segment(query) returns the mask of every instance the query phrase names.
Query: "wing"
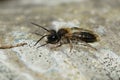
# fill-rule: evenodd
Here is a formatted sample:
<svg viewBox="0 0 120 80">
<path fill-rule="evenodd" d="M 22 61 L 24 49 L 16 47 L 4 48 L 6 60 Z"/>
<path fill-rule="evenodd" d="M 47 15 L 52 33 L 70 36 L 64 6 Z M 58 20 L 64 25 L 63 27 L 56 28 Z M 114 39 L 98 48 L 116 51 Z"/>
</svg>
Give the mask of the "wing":
<svg viewBox="0 0 120 80">
<path fill-rule="evenodd" d="M 78 41 L 83 41 L 87 43 L 92 43 L 98 41 L 99 41 L 99 39 L 98 35 L 91 31 L 86 29 L 74 27 L 70 29 L 72 29 L 72 38 L 75 39 L 80 40 Z"/>
<path fill-rule="evenodd" d="M 70 29 L 74 32 L 72 33 L 77 32 L 89 32 L 94 34 L 93 31 L 88 30 L 86 29 L 75 27 L 74 27 Z"/>
</svg>

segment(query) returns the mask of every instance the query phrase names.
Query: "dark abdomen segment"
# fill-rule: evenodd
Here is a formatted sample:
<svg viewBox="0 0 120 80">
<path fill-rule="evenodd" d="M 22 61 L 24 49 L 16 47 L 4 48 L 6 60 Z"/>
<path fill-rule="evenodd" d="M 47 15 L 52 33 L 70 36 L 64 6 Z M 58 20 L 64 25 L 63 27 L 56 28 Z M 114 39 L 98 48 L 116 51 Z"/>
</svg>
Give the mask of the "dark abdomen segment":
<svg viewBox="0 0 120 80">
<path fill-rule="evenodd" d="M 80 39 L 80 40 L 88 43 L 92 43 L 97 41 L 97 36 L 95 34 L 88 32 L 82 32 L 78 33 L 79 32 L 75 33 L 72 35 L 78 39 Z"/>
<path fill-rule="evenodd" d="M 79 38 L 83 41 L 87 42 L 88 43 L 96 42 L 97 41 L 97 37 L 93 34 L 86 32 L 81 32 L 79 35 L 81 36 Z"/>
</svg>

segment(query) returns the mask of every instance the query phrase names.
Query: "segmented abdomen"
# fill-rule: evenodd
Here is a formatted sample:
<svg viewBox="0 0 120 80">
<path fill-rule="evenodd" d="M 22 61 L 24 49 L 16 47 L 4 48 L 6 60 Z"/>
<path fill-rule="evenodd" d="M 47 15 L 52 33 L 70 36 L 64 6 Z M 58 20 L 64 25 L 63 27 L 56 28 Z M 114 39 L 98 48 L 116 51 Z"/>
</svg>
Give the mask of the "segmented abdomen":
<svg viewBox="0 0 120 80">
<path fill-rule="evenodd" d="M 96 34 L 95 36 L 94 34 L 87 32 L 78 32 L 80 33 L 77 32 L 72 34 L 74 35 L 72 36 L 76 37 L 76 38 L 81 40 L 82 41 L 89 43 L 96 42 L 97 40 Z"/>
</svg>

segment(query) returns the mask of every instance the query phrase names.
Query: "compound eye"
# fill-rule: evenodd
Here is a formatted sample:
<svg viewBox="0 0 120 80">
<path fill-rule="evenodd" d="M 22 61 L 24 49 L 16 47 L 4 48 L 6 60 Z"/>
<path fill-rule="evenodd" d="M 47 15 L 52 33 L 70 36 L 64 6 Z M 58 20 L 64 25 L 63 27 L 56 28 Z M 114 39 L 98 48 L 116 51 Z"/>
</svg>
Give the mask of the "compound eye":
<svg viewBox="0 0 120 80">
<path fill-rule="evenodd" d="M 47 37 L 48 41 L 46 42 L 53 44 L 57 42 L 58 40 L 58 36 L 55 34 L 51 35 L 50 35 Z"/>
</svg>

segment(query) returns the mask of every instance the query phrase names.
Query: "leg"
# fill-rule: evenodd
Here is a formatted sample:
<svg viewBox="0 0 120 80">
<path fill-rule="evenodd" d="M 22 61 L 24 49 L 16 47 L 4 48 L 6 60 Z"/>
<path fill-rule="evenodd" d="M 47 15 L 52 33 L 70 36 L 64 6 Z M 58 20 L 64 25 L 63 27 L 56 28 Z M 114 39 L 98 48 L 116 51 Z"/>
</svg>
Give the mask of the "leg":
<svg viewBox="0 0 120 80">
<path fill-rule="evenodd" d="M 82 41 L 83 44 L 80 45 L 86 46 L 95 50 L 97 50 L 97 49 L 93 47 L 89 44 L 85 42 Z"/>
<path fill-rule="evenodd" d="M 62 47 L 62 44 L 60 40 L 60 44 L 56 46 L 51 48 L 51 49 L 60 47 L 61 45 Z"/>
<path fill-rule="evenodd" d="M 73 46 L 71 40 L 68 38 L 67 37 L 68 44 L 69 42 L 70 50 L 69 52 L 71 52 L 73 48 Z"/>
<path fill-rule="evenodd" d="M 56 48 L 62 46 L 62 44 L 60 40 L 60 44 L 55 47 Z"/>
</svg>

